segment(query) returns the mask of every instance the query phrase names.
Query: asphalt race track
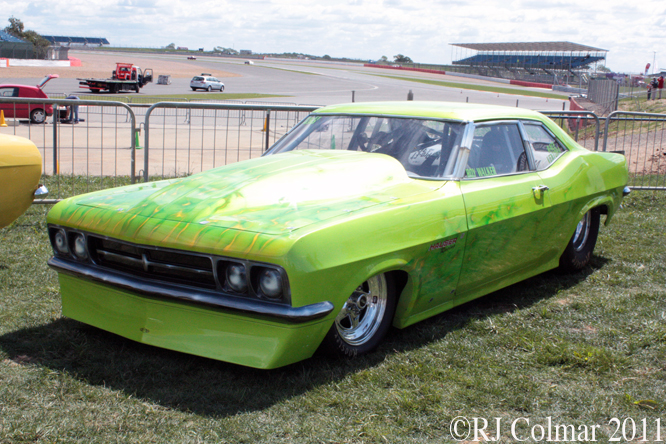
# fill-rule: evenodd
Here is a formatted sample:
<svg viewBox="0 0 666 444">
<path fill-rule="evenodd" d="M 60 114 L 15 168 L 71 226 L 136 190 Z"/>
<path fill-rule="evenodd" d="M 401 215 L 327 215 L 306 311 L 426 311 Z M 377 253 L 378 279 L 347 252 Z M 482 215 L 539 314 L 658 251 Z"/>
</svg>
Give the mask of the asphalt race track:
<svg viewBox="0 0 666 444">
<path fill-rule="evenodd" d="M 225 85 L 225 93 L 246 93 L 275 94 L 289 96 L 259 100 L 263 102 L 286 103 L 304 105 L 324 105 L 351 102 L 353 97 L 356 102 L 371 101 L 406 100 L 410 89 L 417 100 L 465 102 L 515 106 L 539 110 L 557 110 L 568 109 L 567 95 L 561 100 L 519 95 L 523 88 L 496 82 L 472 79 L 456 76 L 381 69 L 330 62 L 319 62 L 308 60 L 253 60 L 253 65 L 244 64 L 245 59 L 239 59 L 199 56 L 192 62 L 192 76 L 208 70 L 222 70 L 239 76 L 222 78 Z M 170 85 L 147 84 L 139 95 L 193 94 L 189 87 L 190 77 L 172 77 Z M 388 76 L 473 84 L 515 89 L 517 94 L 502 94 L 418 83 Z M 79 88 L 76 78 L 61 78 L 56 81 L 50 81 L 45 88 L 46 93 L 82 94 L 88 91 Z M 184 62 L 186 56 L 180 55 L 136 54 L 143 59 L 154 59 L 163 66 L 170 61 Z M 3 78 L 0 83 L 36 84 L 41 78 Z M 130 54 L 116 54 L 115 58 L 132 59 Z M 155 70 L 155 82 L 159 74 L 170 74 Z M 532 91 L 552 92 L 533 87 Z M 202 100 L 208 93 L 201 91 Z M 109 63 L 109 74 L 113 67 L 113 63 Z M 6 74 L 0 70 L 0 75 Z"/>
</svg>

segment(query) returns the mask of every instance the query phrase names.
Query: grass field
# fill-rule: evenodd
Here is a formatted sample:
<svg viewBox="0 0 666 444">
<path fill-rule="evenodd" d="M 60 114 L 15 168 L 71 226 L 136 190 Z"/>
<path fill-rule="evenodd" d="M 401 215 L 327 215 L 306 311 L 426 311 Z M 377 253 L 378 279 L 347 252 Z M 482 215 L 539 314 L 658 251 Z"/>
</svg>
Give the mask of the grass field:
<svg viewBox="0 0 666 444">
<path fill-rule="evenodd" d="M 656 420 L 666 412 L 666 243 L 666 195 L 635 191 L 628 197 L 609 227 L 602 227 L 592 264 L 581 273 L 566 276 L 550 271 L 403 330 L 394 330 L 375 354 L 351 361 L 319 356 L 285 368 L 269 371 L 255 370 L 142 345 L 61 317 L 57 275 L 45 265 L 51 253 L 46 234 L 45 206 L 36 206 L 0 233 L 0 443 L 214 443 L 300 442 L 305 443 L 451 443 L 449 424 L 454 417 L 502 418 L 501 442 L 514 442 L 509 425 L 520 418 L 516 434 L 529 438 L 531 427 L 551 422 L 579 427 L 597 425 L 596 442 L 607 442 L 617 429 L 614 418 L 625 424 L 625 437 L 631 437 L 631 418 L 635 423 L 635 441 L 657 439 Z M 662 423 L 661 439 L 666 439 L 666 419 Z M 489 437 L 497 437 L 490 426 Z"/>
<path fill-rule="evenodd" d="M 563 100 L 567 100 L 568 96 L 565 92 L 560 94 L 549 92 L 545 89 L 541 90 L 532 90 L 525 88 L 517 88 L 497 87 L 486 85 L 470 83 L 454 82 L 434 80 L 401 76 L 394 76 L 375 74 L 376 76 L 421 83 L 461 89 L 479 91 L 526 96 L 548 98 Z"/>
</svg>

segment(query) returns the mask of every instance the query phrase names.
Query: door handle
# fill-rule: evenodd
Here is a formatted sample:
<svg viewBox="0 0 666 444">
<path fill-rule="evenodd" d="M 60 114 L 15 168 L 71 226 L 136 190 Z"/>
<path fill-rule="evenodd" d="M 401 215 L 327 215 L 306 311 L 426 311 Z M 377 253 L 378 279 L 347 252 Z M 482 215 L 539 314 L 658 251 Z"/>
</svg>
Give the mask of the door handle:
<svg viewBox="0 0 666 444">
<path fill-rule="evenodd" d="M 549 187 L 545 185 L 540 185 L 532 188 L 533 193 L 535 196 L 536 197 L 542 196 L 545 191 L 549 190 Z"/>
</svg>

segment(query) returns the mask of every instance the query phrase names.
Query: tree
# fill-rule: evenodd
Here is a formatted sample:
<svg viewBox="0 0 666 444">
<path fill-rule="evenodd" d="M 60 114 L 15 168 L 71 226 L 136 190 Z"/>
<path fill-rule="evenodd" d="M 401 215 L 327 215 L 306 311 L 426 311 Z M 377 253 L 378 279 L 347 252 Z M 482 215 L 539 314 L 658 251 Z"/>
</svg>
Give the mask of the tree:
<svg viewBox="0 0 666 444">
<path fill-rule="evenodd" d="M 603 72 L 611 72 L 611 70 L 604 65 L 599 65 L 596 67 L 596 71 Z"/>
<path fill-rule="evenodd" d="M 325 55 L 321 58 L 324 60 L 331 60 L 331 57 L 329 55 Z"/>
<path fill-rule="evenodd" d="M 413 63 L 412 59 L 409 57 L 400 54 L 394 56 L 394 61 L 397 63 Z"/>
<path fill-rule="evenodd" d="M 5 28 L 4 27 L 4 31 L 11 35 L 18 38 L 22 38 L 24 31 L 24 25 L 21 20 L 12 16 L 8 20 L 11 24 Z"/>
<path fill-rule="evenodd" d="M 42 37 L 42 36 L 35 31 L 31 30 L 24 30 L 24 25 L 20 19 L 11 16 L 8 20 L 11 24 L 4 29 L 4 31 L 13 36 L 33 44 L 36 59 L 37 58 L 45 58 L 48 52 L 50 42 Z"/>
<path fill-rule="evenodd" d="M 381 62 L 388 62 L 388 60 L 387 56 L 384 55 L 383 54 L 379 60 Z"/>
<path fill-rule="evenodd" d="M 175 43 L 171 43 L 165 47 L 167 48 L 165 49 L 175 50 L 176 48 L 176 47 Z"/>
</svg>

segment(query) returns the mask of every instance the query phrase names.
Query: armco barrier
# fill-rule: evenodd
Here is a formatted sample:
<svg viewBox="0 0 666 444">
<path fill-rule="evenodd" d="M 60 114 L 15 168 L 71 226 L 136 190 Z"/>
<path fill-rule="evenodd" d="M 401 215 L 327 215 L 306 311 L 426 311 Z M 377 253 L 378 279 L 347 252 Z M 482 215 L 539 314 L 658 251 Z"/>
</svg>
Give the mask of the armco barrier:
<svg viewBox="0 0 666 444">
<path fill-rule="evenodd" d="M 548 84 L 533 82 L 524 81 L 518 80 L 510 80 L 510 84 L 528 87 L 532 87 L 548 89 L 552 90 L 552 85 Z"/>
<path fill-rule="evenodd" d="M 364 64 L 364 67 L 377 68 L 396 70 L 407 71 L 412 71 L 428 73 L 439 74 L 445 75 L 447 73 L 442 70 L 437 70 L 421 68 L 416 68 L 397 66 L 384 65 L 372 64 Z"/>
</svg>

